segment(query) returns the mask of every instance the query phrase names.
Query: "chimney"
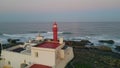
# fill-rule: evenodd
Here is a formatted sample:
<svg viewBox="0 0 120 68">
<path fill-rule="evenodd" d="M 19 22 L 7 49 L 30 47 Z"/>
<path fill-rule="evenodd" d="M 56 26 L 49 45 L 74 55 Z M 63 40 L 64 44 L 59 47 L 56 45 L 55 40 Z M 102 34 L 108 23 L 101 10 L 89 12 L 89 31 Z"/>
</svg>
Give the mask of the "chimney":
<svg viewBox="0 0 120 68">
<path fill-rule="evenodd" d="M 64 38 L 62 37 L 59 39 L 59 43 L 62 44 L 63 44 L 63 42 Z"/>
</svg>

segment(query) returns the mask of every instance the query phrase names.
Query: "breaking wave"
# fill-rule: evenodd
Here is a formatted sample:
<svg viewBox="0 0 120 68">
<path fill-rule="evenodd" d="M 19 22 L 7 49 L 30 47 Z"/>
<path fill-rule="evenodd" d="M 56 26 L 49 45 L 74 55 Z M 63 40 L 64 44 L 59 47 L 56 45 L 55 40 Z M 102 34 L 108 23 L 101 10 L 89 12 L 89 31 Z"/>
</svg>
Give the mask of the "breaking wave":
<svg viewBox="0 0 120 68">
<path fill-rule="evenodd" d="M 113 49 L 117 46 L 119 46 L 120 44 L 120 37 L 118 36 L 103 35 L 98 35 L 84 36 L 74 36 L 76 37 L 72 36 L 72 35 L 71 33 L 68 38 L 68 35 L 63 34 L 66 32 L 58 32 L 58 36 L 60 37 L 63 36 L 65 40 L 77 41 L 84 40 L 88 40 L 94 44 L 96 46 L 103 45 L 111 47 Z M 39 33 L 26 33 L 24 34 L 2 34 L 0 35 L 0 39 L 2 42 L 3 43 L 7 43 L 7 39 L 11 38 L 14 39 L 19 39 L 23 42 L 29 41 L 28 40 L 28 39 L 32 38 L 30 39 L 35 39 L 35 38 Z M 40 33 L 40 35 L 45 37 L 43 38 L 50 38 L 50 39 L 53 37 L 52 34 L 53 36 L 52 32 L 48 32 L 44 33 Z M 112 44 L 103 44 L 98 41 L 101 40 L 113 40 L 115 43 L 111 45 Z M 70 33 L 65 33 L 68 34 Z"/>
</svg>

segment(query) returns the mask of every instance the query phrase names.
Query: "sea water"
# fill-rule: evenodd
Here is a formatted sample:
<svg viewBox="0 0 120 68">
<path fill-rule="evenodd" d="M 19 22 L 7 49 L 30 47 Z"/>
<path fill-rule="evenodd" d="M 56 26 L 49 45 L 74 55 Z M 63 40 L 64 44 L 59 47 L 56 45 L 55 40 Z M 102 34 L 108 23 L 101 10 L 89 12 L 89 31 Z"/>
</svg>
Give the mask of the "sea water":
<svg viewBox="0 0 120 68">
<path fill-rule="evenodd" d="M 120 44 L 120 22 L 57 22 L 59 31 L 58 33 L 59 37 L 64 37 L 65 40 L 70 40 L 79 41 L 83 39 L 89 40 L 97 46 L 98 45 L 102 45 L 97 41 L 102 40 L 114 40 L 115 42 L 115 44 L 111 45 L 105 44 L 103 45 L 107 45 L 113 48 L 117 45 L 119 46 Z M 37 23 L 0 23 L 0 41 L 2 41 L 2 43 L 7 43 L 7 39 L 11 38 L 15 39 L 13 38 L 19 39 L 23 42 L 24 42 L 31 38 L 32 39 L 34 39 L 38 34 L 39 33 L 43 36 L 45 37 L 43 38 L 52 38 L 52 26 L 53 22 L 41 22 Z"/>
</svg>

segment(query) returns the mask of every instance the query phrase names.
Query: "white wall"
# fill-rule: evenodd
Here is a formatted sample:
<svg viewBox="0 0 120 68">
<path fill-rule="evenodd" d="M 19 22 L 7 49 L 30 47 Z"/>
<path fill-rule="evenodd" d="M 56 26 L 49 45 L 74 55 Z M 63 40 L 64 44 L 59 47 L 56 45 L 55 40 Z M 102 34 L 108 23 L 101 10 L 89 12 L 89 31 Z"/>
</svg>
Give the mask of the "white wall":
<svg viewBox="0 0 120 68">
<path fill-rule="evenodd" d="M 31 51 L 32 49 L 31 53 L 32 51 L 31 55 L 32 53 L 32 61 L 35 63 L 41 64 L 49 66 L 54 66 L 55 64 L 55 50 L 54 49 L 40 48 L 32 47 Z M 38 57 L 35 56 L 35 53 L 38 52 Z"/>
<path fill-rule="evenodd" d="M 5 59 L 5 64 L 9 63 L 7 62 L 10 61 L 12 66 L 14 67 L 12 68 L 20 68 L 20 64 L 24 62 L 25 59 L 26 61 L 26 63 L 29 64 L 31 60 L 31 56 L 29 55 L 20 54 L 15 52 L 6 51 L 2 51 L 2 54 Z"/>
<path fill-rule="evenodd" d="M 6 65 L 8 61 L 10 61 L 12 66 L 14 67 L 12 68 L 20 68 L 20 64 L 24 62 L 25 59 L 28 65 L 31 61 L 31 64 L 38 63 L 36 64 L 41 64 L 53 67 L 54 65 L 55 67 L 56 68 L 62 67 L 60 68 L 62 68 L 74 57 L 73 50 L 71 47 L 69 47 L 64 51 L 65 55 L 64 53 L 64 59 L 57 58 L 58 53 L 57 55 L 57 53 L 62 46 L 63 48 L 63 45 L 62 45 L 56 49 L 42 48 L 32 47 L 31 50 L 31 55 L 27 55 L 14 52 L 12 52 L 4 50 L 2 51 L 2 55 L 5 59 L 5 61 Z M 35 56 L 35 52 L 38 52 L 38 57 Z"/>
<path fill-rule="evenodd" d="M 63 68 L 67 65 L 69 61 L 73 59 L 74 55 L 73 52 L 73 48 L 71 47 L 69 47 L 65 50 L 64 51 L 65 55 L 64 53 L 64 59 L 61 59 L 61 57 L 57 58 L 56 61 L 56 68 Z"/>
</svg>

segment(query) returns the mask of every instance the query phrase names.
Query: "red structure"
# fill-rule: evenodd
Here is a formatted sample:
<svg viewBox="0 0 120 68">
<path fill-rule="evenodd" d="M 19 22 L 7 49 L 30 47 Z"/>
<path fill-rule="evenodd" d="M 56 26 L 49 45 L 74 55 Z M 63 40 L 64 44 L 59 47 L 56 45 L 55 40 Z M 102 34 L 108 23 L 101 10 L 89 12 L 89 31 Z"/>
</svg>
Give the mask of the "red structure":
<svg viewBox="0 0 120 68">
<path fill-rule="evenodd" d="M 59 43 L 49 42 L 44 42 L 44 43 L 37 45 L 37 47 L 48 48 L 54 49 L 58 47 L 60 44 Z"/>
<path fill-rule="evenodd" d="M 53 25 L 53 38 L 54 42 L 58 41 L 58 29 L 56 21 Z"/>
<path fill-rule="evenodd" d="M 35 64 L 30 67 L 31 68 L 53 68 L 48 66 L 38 64 Z"/>
<path fill-rule="evenodd" d="M 50 48 L 54 49 L 58 47 L 60 44 L 58 42 L 58 28 L 56 22 L 53 24 L 52 31 L 53 29 L 53 42 L 44 42 L 37 45 L 37 47 Z"/>
</svg>

